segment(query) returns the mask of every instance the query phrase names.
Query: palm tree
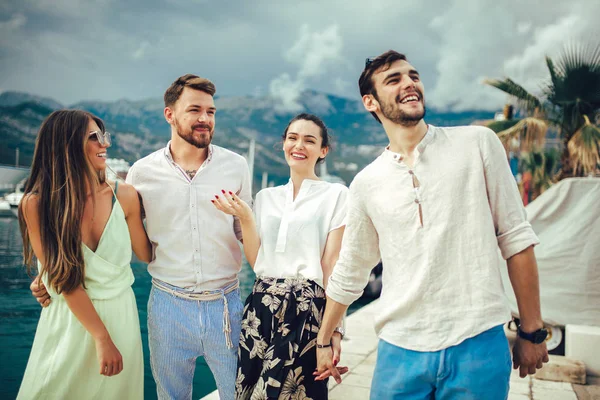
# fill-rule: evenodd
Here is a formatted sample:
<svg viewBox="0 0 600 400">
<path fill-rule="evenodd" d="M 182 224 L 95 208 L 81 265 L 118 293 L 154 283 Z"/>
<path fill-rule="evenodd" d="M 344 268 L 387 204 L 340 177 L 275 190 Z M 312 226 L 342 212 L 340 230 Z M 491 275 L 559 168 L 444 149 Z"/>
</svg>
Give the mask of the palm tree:
<svg viewBox="0 0 600 400">
<path fill-rule="evenodd" d="M 537 97 L 509 78 L 501 79 L 488 79 L 483 82 L 497 88 L 510 95 L 515 99 L 519 108 L 528 116 L 511 127 L 497 134 L 506 145 L 511 139 L 518 137 L 521 141 L 521 150 L 530 152 L 543 146 L 548 126 L 549 125 L 557 129 L 563 144 L 558 179 L 562 179 L 571 176 L 583 176 L 597 172 L 600 164 L 600 130 L 597 125 L 600 120 L 600 43 L 594 47 L 566 46 L 556 62 L 547 56 L 546 61 L 551 79 L 542 86 L 542 97 Z"/>
<path fill-rule="evenodd" d="M 550 187 L 553 183 L 553 176 L 556 172 L 558 161 L 559 152 L 555 149 L 549 149 L 544 151 L 536 150 L 524 153 L 522 159 L 521 159 L 524 171 L 528 171 L 532 174 L 531 187 L 531 201 L 535 200 L 538 196 Z"/>
</svg>

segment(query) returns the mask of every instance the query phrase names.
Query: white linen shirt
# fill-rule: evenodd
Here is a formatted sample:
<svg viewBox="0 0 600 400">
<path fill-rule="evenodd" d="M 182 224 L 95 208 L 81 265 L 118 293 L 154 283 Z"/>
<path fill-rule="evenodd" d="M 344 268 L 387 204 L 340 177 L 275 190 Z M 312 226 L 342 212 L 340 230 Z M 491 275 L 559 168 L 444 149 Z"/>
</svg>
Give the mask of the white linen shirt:
<svg viewBox="0 0 600 400">
<path fill-rule="evenodd" d="M 529 223 L 502 145 L 494 132 L 487 128 L 477 126 L 442 128 L 431 126 L 415 151 L 413 171 L 421 186 L 415 191 L 410 168 L 402 161 L 402 156 L 387 150 L 356 176 L 350 187 L 348 219 L 339 259 L 329 280 L 327 295 L 338 303 L 349 304 L 360 296 L 367 282 L 370 270 L 381 258 L 383 263 L 383 286 L 378 313 L 375 318 L 375 328 L 380 338 L 394 345 L 416 351 L 436 351 L 450 347 L 509 320 L 510 313 L 504 294 L 499 267 L 504 266 L 497 248 L 505 259 L 539 242 Z M 421 227 L 418 200 L 422 205 L 423 223 Z"/>
<path fill-rule="evenodd" d="M 170 142 L 167 146 L 134 163 L 127 175 L 127 182 L 133 185 L 141 196 L 146 217 L 146 229 L 156 255 L 147 267 L 151 276 L 169 284 L 196 292 L 219 289 L 237 281 L 242 259 L 238 240 L 241 240 L 241 229 L 237 220 L 215 208 L 211 201 L 215 195 L 222 195 L 221 189 L 236 193 L 241 199 L 251 204 L 249 169 L 244 158 L 236 153 L 215 145 L 210 145 L 207 159 L 192 179 L 171 159 Z"/>
<path fill-rule="evenodd" d="M 291 179 L 288 184 L 260 191 L 256 196 L 254 211 L 261 243 L 254 268 L 257 276 L 280 278 L 293 277 L 313 280 L 323 287 L 323 274 L 321 261 L 329 232 L 345 225 L 348 188 L 340 184 L 323 181 L 304 179 L 295 200 L 293 197 L 293 186 Z"/>
</svg>

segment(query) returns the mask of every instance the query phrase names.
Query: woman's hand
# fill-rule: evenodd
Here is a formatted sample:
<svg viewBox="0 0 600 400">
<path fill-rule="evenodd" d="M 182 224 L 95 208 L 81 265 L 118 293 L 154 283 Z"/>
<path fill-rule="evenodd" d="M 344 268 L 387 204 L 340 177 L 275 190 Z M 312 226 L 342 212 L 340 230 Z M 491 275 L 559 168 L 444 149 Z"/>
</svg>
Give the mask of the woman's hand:
<svg viewBox="0 0 600 400">
<path fill-rule="evenodd" d="M 108 338 L 96 339 L 95 342 L 97 354 L 100 365 L 100 375 L 113 376 L 119 374 L 123 369 L 123 362 L 121 354 L 109 336 Z"/>
<path fill-rule="evenodd" d="M 341 383 L 341 375 L 348 372 L 348 367 L 336 366 L 339 363 L 341 351 L 341 334 L 335 331 L 331 338 L 331 347 L 317 349 L 317 370 L 313 374 L 316 381 L 320 381 L 332 376 L 337 383 Z"/>
<path fill-rule="evenodd" d="M 253 218 L 252 211 L 250 207 L 234 193 L 230 191 L 228 192 L 222 189 L 222 195 L 215 195 L 215 199 L 211 200 L 217 209 L 229 215 L 235 216 L 239 218 L 241 222 L 249 220 Z"/>
<path fill-rule="evenodd" d="M 335 367 L 339 363 L 341 354 L 341 345 L 342 337 L 340 333 L 338 332 L 334 332 L 331 338 L 332 349 L 333 353 L 333 360 L 332 360 Z"/>
</svg>

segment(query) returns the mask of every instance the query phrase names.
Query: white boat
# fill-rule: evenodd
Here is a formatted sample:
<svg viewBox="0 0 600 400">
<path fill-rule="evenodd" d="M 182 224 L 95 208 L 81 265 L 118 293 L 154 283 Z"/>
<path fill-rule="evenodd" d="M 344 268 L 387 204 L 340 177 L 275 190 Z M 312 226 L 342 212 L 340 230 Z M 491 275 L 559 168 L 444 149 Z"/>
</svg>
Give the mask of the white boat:
<svg viewBox="0 0 600 400">
<path fill-rule="evenodd" d="M 16 192 L 10 193 L 4 196 L 4 202 L 7 203 L 11 212 L 14 216 L 18 216 L 18 207 L 21 200 L 23 196 L 23 194 L 21 191 L 17 190 Z"/>
<path fill-rule="evenodd" d="M 13 217 L 14 215 L 9 202 L 3 199 L 0 199 L 0 217 Z"/>
</svg>

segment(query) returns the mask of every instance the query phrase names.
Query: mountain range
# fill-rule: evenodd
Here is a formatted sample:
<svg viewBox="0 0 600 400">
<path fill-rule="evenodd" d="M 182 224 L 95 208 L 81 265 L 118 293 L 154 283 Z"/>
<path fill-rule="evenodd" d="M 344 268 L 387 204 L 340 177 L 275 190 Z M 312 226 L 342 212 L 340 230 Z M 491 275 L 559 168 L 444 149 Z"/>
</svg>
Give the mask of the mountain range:
<svg viewBox="0 0 600 400">
<path fill-rule="evenodd" d="M 29 166 L 32 159 L 37 132 L 44 118 L 54 110 L 65 108 L 85 109 L 103 119 L 107 128 L 113 135 L 113 145 L 109 150 L 110 158 L 123 158 L 130 163 L 164 146 L 170 137 L 170 129 L 163 116 L 164 103 L 161 98 L 133 101 L 123 99 L 111 102 L 85 101 L 70 105 L 64 105 L 54 99 L 42 97 L 27 93 L 10 91 L 0 94 L 0 164 L 14 165 L 16 160 L 16 149 L 19 148 L 19 165 Z M 248 151 L 250 139 L 255 139 L 256 147 L 254 174 L 255 182 L 260 183 L 263 172 L 267 172 L 269 181 L 275 184 L 283 184 L 289 175 L 281 149 L 281 136 L 286 125 L 297 112 L 281 110 L 277 101 L 270 97 L 235 96 L 231 97 L 217 97 L 215 103 L 218 109 L 213 143 L 245 155 Z M 355 174 L 378 155 L 387 142 L 387 138 L 382 128 L 364 108 L 359 100 L 344 98 L 312 90 L 303 92 L 298 102 L 304 112 L 314 113 L 324 120 L 333 136 L 333 149 L 327 157 L 328 173 L 339 176 L 349 184 Z M 428 107 L 426 121 L 434 125 L 443 126 L 467 125 L 476 120 L 491 119 L 494 112 L 484 111 L 442 112 Z"/>
</svg>

